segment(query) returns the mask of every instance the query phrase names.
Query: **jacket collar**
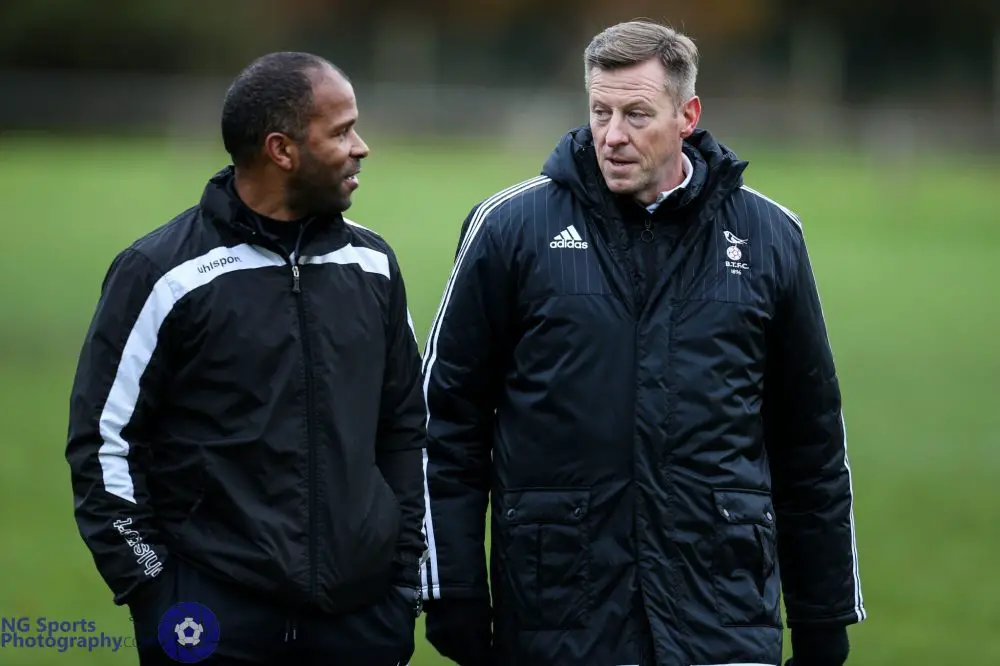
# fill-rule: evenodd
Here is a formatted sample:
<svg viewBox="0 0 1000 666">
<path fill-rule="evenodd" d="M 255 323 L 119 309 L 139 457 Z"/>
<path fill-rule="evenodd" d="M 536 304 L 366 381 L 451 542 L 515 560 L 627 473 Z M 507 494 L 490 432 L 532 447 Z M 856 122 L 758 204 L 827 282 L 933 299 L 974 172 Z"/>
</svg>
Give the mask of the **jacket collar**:
<svg viewBox="0 0 1000 666">
<path fill-rule="evenodd" d="M 272 240 L 261 224 L 261 216 L 246 205 L 237 195 L 234 184 L 235 170 L 233 166 L 229 165 L 220 170 L 209 179 L 203 191 L 200 202 L 202 211 L 209 221 L 235 234 L 244 241 L 268 244 Z M 345 223 L 342 214 L 326 215 L 321 218 L 312 219 L 309 228 L 310 235 L 326 231 L 333 231 L 345 228 Z"/>
<path fill-rule="evenodd" d="M 709 131 L 699 128 L 683 142 L 683 149 L 694 167 L 691 179 L 684 189 L 675 191 L 670 198 L 671 208 L 694 206 L 701 217 L 712 217 L 727 196 L 742 185 L 742 174 L 748 163 L 740 159 L 727 147 L 716 141 Z M 588 207 L 605 211 L 616 199 L 607 186 L 598 166 L 593 138 L 589 126 L 583 125 L 565 133 L 543 165 L 542 173 L 565 186 Z"/>
</svg>

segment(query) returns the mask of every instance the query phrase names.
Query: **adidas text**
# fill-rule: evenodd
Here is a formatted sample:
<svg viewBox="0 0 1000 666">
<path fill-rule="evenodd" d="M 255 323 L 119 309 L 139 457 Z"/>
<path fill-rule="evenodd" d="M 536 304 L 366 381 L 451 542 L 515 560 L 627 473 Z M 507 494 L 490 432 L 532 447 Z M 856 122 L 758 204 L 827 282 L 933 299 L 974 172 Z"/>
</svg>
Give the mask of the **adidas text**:
<svg viewBox="0 0 1000 666">
<path fill-rule="evenodd" d="M 560 239 L 551 241 L 549 245 L 552 248 L 588 249 L 588 243 L 584 241 L 569 240 L 561 238 Z"/>
</svg>

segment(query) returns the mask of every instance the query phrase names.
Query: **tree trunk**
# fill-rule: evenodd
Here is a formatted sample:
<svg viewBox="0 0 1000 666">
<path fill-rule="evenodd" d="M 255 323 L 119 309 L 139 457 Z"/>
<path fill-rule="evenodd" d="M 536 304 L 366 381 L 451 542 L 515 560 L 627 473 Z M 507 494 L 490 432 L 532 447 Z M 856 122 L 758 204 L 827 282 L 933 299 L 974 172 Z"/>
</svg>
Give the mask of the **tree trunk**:
<svg viewBox="0 0 1000 666">
<path fill-rule="evenodd" d="M 994 131 L 997 141 L 1000 142 L 1000 18 L 999 18 L 994 30 L 993 49 L 993 109 Z"/>
<path fill-rule="evenodd" d="M 374 47 L 372 73 L 376 81 L 385 82 L 433 83 L 437 77 L 437 28 L 433 18 L 425 12 L 399 9 L 379 19 Z"/>
<path fill-rule="evenodd" d="M 785 124 L 788 130 L 797 134 L 800 140 L 813 139 L 822 141 L 839 140 L 841 132 L 839 119 L 842 111 L 844 76 L 844 59 L 843 36 L 837 25 L 823 12 L 812 10 L 793 18 L 789 70 L 790 116 Z"/>
<path fill-rule="evenodd" d="M 792 28 L 791 77 L 791 86 L 796 98 L 814 103 L 837 104 L 842 100 L 843 89 L 844 63 L 842 36 L 833 21 L 829 21 L 821 14 L 811 13 L 795 20 Z"/>
</svg>

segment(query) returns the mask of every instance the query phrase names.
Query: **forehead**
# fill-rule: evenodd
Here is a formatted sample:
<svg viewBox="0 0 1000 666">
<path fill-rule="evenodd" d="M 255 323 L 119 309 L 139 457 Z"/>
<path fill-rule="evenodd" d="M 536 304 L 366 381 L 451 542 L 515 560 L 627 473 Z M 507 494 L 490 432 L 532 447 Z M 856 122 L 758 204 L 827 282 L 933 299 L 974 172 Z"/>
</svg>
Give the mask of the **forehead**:
<svg viewBox="0 0 1000 666">
<path fill-rule="evenodd" d="M 315 70 L 310 73 L 310 78 L 313 83 L 313 117 L 327 121 L 344 121 L 352 119 L 357 113 L 355 94 L 352 86 L 343 76 L 328 66 L 320 70 Z"/>
<path fill-rule="evenodd" d="M 591 69 L 589 94 L 590 100 L 610 104 L 622 104 L 638 101 L 657 103 L 669 102 L 669 96 L 666 89 L 666 72 L 662 64 L 657 60 L 653 59 L 631 66 L 607 70 L 597 68 Z"/>
</svg>

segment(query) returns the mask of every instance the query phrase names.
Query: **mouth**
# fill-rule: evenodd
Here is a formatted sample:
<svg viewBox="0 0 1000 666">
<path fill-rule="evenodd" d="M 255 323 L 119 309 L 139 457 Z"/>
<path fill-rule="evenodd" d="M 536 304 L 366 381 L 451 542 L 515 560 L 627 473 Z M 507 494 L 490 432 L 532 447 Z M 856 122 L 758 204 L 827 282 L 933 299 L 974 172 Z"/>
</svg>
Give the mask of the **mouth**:
<svg viewBox="0 0 1000 666">
<path fill-rule="evenodd" d="M 626 160 L 618 158 L 606 158 L 606 162 L 613 168 L 619 169 L 628 167 L 635 163 L 631 160 Z"/>
<path fill-rule="evenodd" d="M 345 183 L 349 186 L 353 188 L 357 187 L 359 184 L 358 174 L 362 170 L 358 169 L 347 174 L 343 179 Z"/>
</svg>

